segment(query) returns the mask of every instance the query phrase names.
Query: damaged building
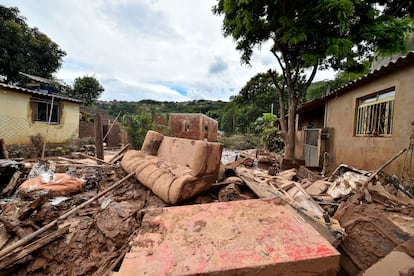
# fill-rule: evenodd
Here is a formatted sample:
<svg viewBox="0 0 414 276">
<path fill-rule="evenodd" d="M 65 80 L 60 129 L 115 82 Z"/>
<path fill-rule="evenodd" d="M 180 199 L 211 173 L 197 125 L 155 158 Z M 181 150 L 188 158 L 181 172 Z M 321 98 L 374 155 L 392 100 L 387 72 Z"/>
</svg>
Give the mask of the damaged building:
<svg viewBox="0 0 414 276">
<path fill-rule="evenodd" d="M 81 101 L 80 100 L 68 97 L 55 93 L 49 93 L 46 91 L 33 90 L 11 85 L 0 83 L 0 137 L 4 140 L 7 145 L 20 144 L 31 144 L 31 137 L 39 135 L 44 136 L 48 128 L 48 141 L 51 143 L 67 143 L 79 139 L 79 113 Z M 51 109 L 53 101 L 53 111 Z"/>
<path fill-rule="evenodd" d="M 378 167 L 401 150 L 409 146 L 412 133 L 414 118 L 414 95 L 412 89 L 414 85 L 414 51 L 405 56 L 401 57 L 378 69 L 334 91 L 330 92 L 325 96 L 305 104 L 298 109 L 295 155 L 297 159 L 304 159 L 308 167 L 322 167 L 324 160 L 330 172 L 342 163 L 367 170 L 372 170 Z M 387 172 L 400 175 L 402 170 L 414 171 L 414 164 L 410 164 L 401 156 L 386 168 Z"/>
<path fill-rule="evenodd" d="M 177 137 L 190 139 L 201 140 L 216 141 L 218 136 L 218 122 L 214 119 L 200 113 L 168 113 L 157 117 L 154 121 L 157 123 L 168 127 L 169 134 L 174 137 Z"/>
</svg>

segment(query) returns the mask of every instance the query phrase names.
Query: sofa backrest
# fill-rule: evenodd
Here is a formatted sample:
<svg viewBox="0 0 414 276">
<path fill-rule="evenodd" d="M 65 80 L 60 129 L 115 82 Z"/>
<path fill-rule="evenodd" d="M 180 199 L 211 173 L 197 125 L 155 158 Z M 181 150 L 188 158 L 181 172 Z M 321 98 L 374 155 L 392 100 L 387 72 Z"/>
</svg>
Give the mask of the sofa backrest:
<svg viewBox="0 0 414 276">
<path fill-rule="evenodd" d="M 142 151 L 148 154 L 154 155 L 163 160 L 173 162 L 179 165 L 190 168 L 193 176 L 200 176 L 212 174 L 217 174 L 219 169 L 223 145 L 219 143 L 208 142 L 200 140 L 194 140 L 182 138 L 164 136 L 158 132 L 152 131 L 148 131 L 141 150 Z"/>
<path fill-rule="evenodd" d="M 164 138 L 158 150 L 157 157 L 164 160 L 168 161 L 173 162 L 179 165 L 190 168 L 192 171 L 192 175 L 197 176 L 203 175 L 205 171 L 205 161 L 207 154 L 207 146 L 206 142 L 202 141 L 192 140 L 182 138 L 168 137 L 164 137 Z"/>
</svg>

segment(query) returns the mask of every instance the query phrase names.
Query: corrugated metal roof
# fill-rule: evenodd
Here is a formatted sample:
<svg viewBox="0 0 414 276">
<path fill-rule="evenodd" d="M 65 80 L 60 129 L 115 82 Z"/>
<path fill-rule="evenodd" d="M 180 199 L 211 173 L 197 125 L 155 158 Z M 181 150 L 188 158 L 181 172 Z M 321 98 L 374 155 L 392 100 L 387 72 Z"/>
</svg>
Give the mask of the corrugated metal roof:
<svg viewBox="0 0 414 276">
<path fill-rule="evenodd" d="M 72 98 L 58 94 L 51 94 L 39 91 L 33 90 L 28 89 L 20 87 L 13 85 L 8 84 L 0 83 L 0 87 L 9 88 L 9 89 L 13 89 L 20 92 L 43 96 L 50 97 L 54 96 L 57 99 L 59 99 L 72 102 L 80 103 L 84 102 L 81 100 Z"/>
<path fill-rule="evenodd" d="M 51 80 L 41 77 L 29 74 L 22 72 L 20 72 L 18 73 L 33 80 L 45 83 L 58 85 L 62 86 L 64 85 L 61 81 L 55 80 Z"/>
<path fill-rule="evenodd" d="M 348 92 L 354 88 L 378 78 L 393 72 L 408 65 L 414 64 L 414 50 L 405 56 L 400 57 L 379 68 L 370 73 L 350 82 L 343 86 L 318 99 L 315 99 L 305 104 L 297 110 L 297 113 L 302 113 L 313 109 L 320 106 L 324 103 L 331 98 L 344 94 Z"/>
</svg>

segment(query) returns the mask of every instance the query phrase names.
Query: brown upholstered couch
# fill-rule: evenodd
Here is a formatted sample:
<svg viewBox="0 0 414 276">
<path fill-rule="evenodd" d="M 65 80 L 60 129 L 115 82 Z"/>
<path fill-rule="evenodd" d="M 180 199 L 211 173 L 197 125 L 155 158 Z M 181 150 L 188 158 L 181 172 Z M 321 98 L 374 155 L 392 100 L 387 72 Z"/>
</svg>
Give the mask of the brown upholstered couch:
<svg viewBox="0 0 414 276">
<path fill-rule="evenodd" d="M 165 136 L 155 131 L 148 131 L 142 147 L 140 151 L 134 150 L 129 150 L 124 156 L 121 162 L 121 167 L 129 173 L 135 171 L 135 177 L 139 181 L 165 202 L 172 204 L 185 200 L 209 188 L 217 179 L 223 146 L 221 143 L 216 143 Z"/>
</svg>

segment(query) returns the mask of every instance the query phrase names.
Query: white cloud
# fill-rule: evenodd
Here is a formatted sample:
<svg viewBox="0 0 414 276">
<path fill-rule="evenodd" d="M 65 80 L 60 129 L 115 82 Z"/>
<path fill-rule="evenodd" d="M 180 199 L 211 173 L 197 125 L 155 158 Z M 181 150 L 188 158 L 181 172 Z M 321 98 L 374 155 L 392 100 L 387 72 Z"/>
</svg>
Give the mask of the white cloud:
<svg viewBox="0 0 414 276">
<path fill-rule="evenodd" d="M 191 0 L 75 0 L 67 1 L 45 0 L 5 0 L 2 5 L 18 7 L 30 26 L 36 26 L 67 52 L 63 66 L 56 75 L 69 84 L 77 77 L 85 75 L 95 75 L 105 87 L 105 91 L 101 98 L 105 100 L 122 100 L 137 101 L 143 99 L 182 101 L 190 99 L 201 99 L 228 100 L 231 95 L 237 94 L 240 88 L 255 74 L 276 66 L 275 60 L 266 44 L 252 56 L 252 67 L 240 65 L 240 54 L 235 49 L 235 42 L 230 38 L 224 38 L 221 31 L 222 18 L 213 15 L 211 9 L 216 0 L 195 1 Z"/>
</svg>

